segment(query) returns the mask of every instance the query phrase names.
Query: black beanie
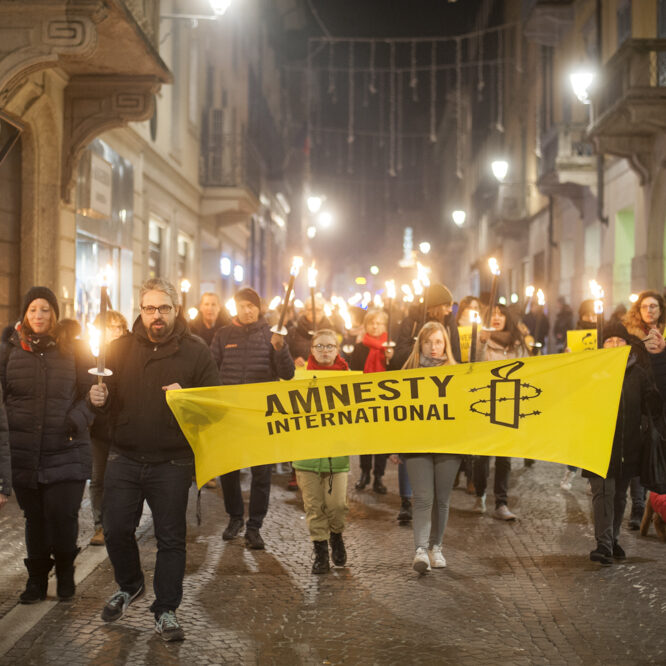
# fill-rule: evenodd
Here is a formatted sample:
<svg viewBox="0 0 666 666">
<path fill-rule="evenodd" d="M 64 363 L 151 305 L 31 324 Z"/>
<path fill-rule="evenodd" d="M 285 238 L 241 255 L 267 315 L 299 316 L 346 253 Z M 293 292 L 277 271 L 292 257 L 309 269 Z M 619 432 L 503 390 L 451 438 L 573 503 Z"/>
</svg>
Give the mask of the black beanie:
<svg viewBox="0 0 666 666">
<path fill-rule="evenodd" d="M 23 320 L 30 305 L 35 299 L 44 299 L 50 304 L 54 311 L 57 319 L 59 319 L 59 308 L 57 298 L 53 291 L 47 287 L 43 286 L 35 286 L 28 290 L 23 301 L 21 320 Z"/>
<path fill-rule="evenodd" d="M 612 321 L 604 326 L 603 335 L 603 342 L 612 337 L 616 337 L 624 339 L 629 344 L 631 344 L 631 337 L 626 328 L 623 324 L 617 321 Z"/>
<path fill-rule="evenodd" d="M 432 307 L 440 305 L 451 305 L 453 302 L 453 296 L 449 289 L 441 283 L 433 283 L 427 288 L 426 305 L 428 307 Z"/>
<path fill-rule="evenodd" d="M 250 302 L 260 309 L 261 309 L 261 300 L 258 294 L 255 290 L 250 287 L 244 287 L 237 292 L 234 296 L 234 300 L 237 304 L 241 301 L 248 301 Z"/>
</svg>

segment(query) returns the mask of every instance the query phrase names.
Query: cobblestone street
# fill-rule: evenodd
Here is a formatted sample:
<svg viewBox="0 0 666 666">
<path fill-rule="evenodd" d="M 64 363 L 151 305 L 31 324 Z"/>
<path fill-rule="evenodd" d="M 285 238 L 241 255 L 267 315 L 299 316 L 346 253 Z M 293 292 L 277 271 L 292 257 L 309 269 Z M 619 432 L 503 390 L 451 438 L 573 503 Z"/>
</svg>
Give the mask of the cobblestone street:
<svg viewBox="0 0 666 666">
<path fill-rule="evenodd" d="M 354 460 L 350 482 L 350 512 L 347 532 L 348 566 L 320 576 L 310 575 L 311 552 L 299 495 L 286 491 L 287 475 L 274 475 L 271 505 L 262 533 L 268 546 L 264 552 L 246 550 L 241 538 L 224 543 L 220 536 L 227 522 L 220 490 L 203 490 L 203 525 L 196 526 L 196 490 L 192 489 L 189 510 L 188 560 L 184 600 L 178 614 L 188 638 L 181 644 L 165 644 L 156 633 L 149 607 L 153 597 L 151 587 L 116 624 L 105 625 L 98 616 L 105 600 L 116 588 L 106 559 L 79 585 L 74 603 L 52 603 L 49 611 L 0 658 L 0 664 L 447 664 L 625 664 L 666 663 L 666 548 L 653 534 L 647 539 L 624 528 L 621 541 L 628 554 L 626 562 L 602 569 L 587 559 L 593 545 L 588 484 L 578 476 L 571 492 L 559 490 L 562 466 L 539 462 L 529 470 L 515 458 L 509 506 L 520 516 L 514 524 L 473 513 L 474 497 L 455 489 L 443 550 L 449 567 L 419 577 L 412 569 L 412 528 L 399 526 L 395 519 L 399 506 L 396 469 L 390 464 L 386 479 L 390 494 L 383 496 L 352 490 L 359 464 Z M 12 505 L 0 515 L 3 536 L 0 557 L 0 641 L 24 583 L 22 522 L 13 499 Z M 155 559 L 155 544 L 148 514 L 144 515 L 140 545 L 149 583 Z M 91 530 L 88 506 L 83 506 L 80 545 L 87 544 Z M 94 549 L 87 546 L 80 559 Z"/>
</svg>

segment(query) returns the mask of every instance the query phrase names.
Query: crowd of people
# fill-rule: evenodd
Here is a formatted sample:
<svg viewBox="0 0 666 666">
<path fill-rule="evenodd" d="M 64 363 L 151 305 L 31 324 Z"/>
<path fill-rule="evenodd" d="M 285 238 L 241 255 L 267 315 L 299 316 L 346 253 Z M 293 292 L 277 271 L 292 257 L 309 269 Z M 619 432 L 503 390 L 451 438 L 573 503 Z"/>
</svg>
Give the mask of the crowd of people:
<svg viewBox="0 0 666 666">
<path fill-rule="evenodd" d="M 75 596 L 74 564 L 78 553 L 78 514 L 88 479 L 95 529 L 91 545 L 106 546 L 118 587 L 100 611 L 104 622 L 116 622 L 146 589 L 135 534 L 145 501 L 152 514 L 157 546 L 152 605 L 156 631 L 167 641 L 183 640 L 185 633 L 175 613 L 182 599 L 186 556 L 186 509 L 193 476 L 193 453 L 166 402 L 165 392 L 173 389 L 290 380 L 298 367 L 321 371 L 353 371 L 371 373 L 463 363 L 460 328 L 470 322 L 470 313 L 482 313 L 488 325 L 479 329 L 474 345 L 477 361 L 517 358 L 546 352 L 567 353 L 567 331 L 598 326 L 592 300 L 580 304 L 578 322 L 562 298 L 552 327 L 542 305 L 526 309 L 487 302 L 487 295 L 468 296 L 455 303 L 449 288 L 432 283 L 422 304 L 396 304 L 393 310 L 351 308 L 348 321 L 319 295 L 309 301 L 301 313 L 289 312 L 286 337 L 270 329 L 276 318 L 255 290 L 245 286 L 234 295 L 235 313 L 228 313 L 214 293 L 203 293 L 197 318 L 186 321 L 176 288 L 164 278 L 146 280 L 139 293 L 140 313 L 130 328 L 121 313 L 107 311 L 105 364 L 112 373 L 98 380 L 87 371 L 95 362 L 75 320 L 60 320 L 57 296 L 48 287 L 34 286 L 25 295 L 19 322 L 4 329 L 0 351 L 0 509 L 13 491 L 25 518 L 27 584 L 18 601 L 30 605 L 46 598 L 49 572 L 55 567 L 58 599 L 65 601 Z M 647 535 L 651 525 L 666 542 L 666 495 L 646 491 L 641 482 L 646 437 L 661 432 L 666 394 L 666 306 L 661 293 L 645 290 L 625 312 L 616 311 L 603 328 L 601 347 L 630 346 L 607 478 L 582 470 L 591 488 L 595 543 L 589 559 L 604 566 L 627 557 L 619 541 L 629 491 L 632 500 L 629 526 Z M 386 494 L 384 476 L 388 459 L 397 464 L 401 505 L 398 522 L 413 525 L 414 547 L 412 566 L 419 574 L 447 566 L 443 546 L 452 489 L 466 479 L 465 489 L 476 496 L 475 510 L 485 514 L 491 458 L 450 453 L 387 453 L 361 456 L 356 490 Z M 290 487 L 301 491 L 314 558 L 312 574 L 323 574 L 348 561 L 343 535 L 347 513 L 348 456 L 293 461 Z M 221 537 L 229 542 L 242 534 L 248 548 L 265 548 L 261 530 L 270 505 L 272 465 L 252 467 L 247 520 L 239 470 L 219 477 L 228 522 Z M 494 519 L 514 522 L 518 516 L 509 508 L 511 458 L 497 457 L 494 462 Z M 567 466 L 560 487 L 568 492 L 578 470 Z"/>
</svg>

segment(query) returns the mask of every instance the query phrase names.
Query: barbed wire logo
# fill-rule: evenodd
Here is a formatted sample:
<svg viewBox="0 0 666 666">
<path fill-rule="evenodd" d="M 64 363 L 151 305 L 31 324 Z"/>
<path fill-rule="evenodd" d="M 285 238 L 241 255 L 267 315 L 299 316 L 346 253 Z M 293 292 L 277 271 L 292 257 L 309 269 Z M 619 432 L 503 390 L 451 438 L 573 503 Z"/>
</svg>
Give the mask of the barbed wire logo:
<svg viewBox="0 0 666 666">
<path fill-rule="evenodd" d="M 534 410 L 530 412 L 521 412 L 521 403 L 537 398 L 542 394 L 542 389 L 517 379 L 510 379 L 510 376 L 524 366 L 523 361 L 516 361 L 491 370 L 491 374 L 497 379 L 492 379 L 488 385 L 469 389 L 470 394 L 486 390 L 490 390 L 490 397 L 477 400 L 470 405 L 470 411 L 489 418 L 492 424 L 518 429 L 520 420 L 529 416 L 537 416 L 541 414 L 541 410 Z"/>
</svg>

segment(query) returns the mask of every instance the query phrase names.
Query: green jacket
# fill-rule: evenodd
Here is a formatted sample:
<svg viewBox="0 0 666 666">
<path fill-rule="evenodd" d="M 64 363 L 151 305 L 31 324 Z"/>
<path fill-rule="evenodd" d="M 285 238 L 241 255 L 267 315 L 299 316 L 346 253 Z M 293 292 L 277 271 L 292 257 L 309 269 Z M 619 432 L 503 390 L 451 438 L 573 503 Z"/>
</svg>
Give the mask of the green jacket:
<svg viewBox="0 0 666 666">
<path fill-rule="evenodd" d="M 292 462 L 293 468 L 297 470 L 314 472 L 323 474 L 330 473 L 344 473 L 349 472 L 350 468 L 349 460 L 349 456 L 341 456 L 337 457 L 300 460 Z"/>
</svg>

